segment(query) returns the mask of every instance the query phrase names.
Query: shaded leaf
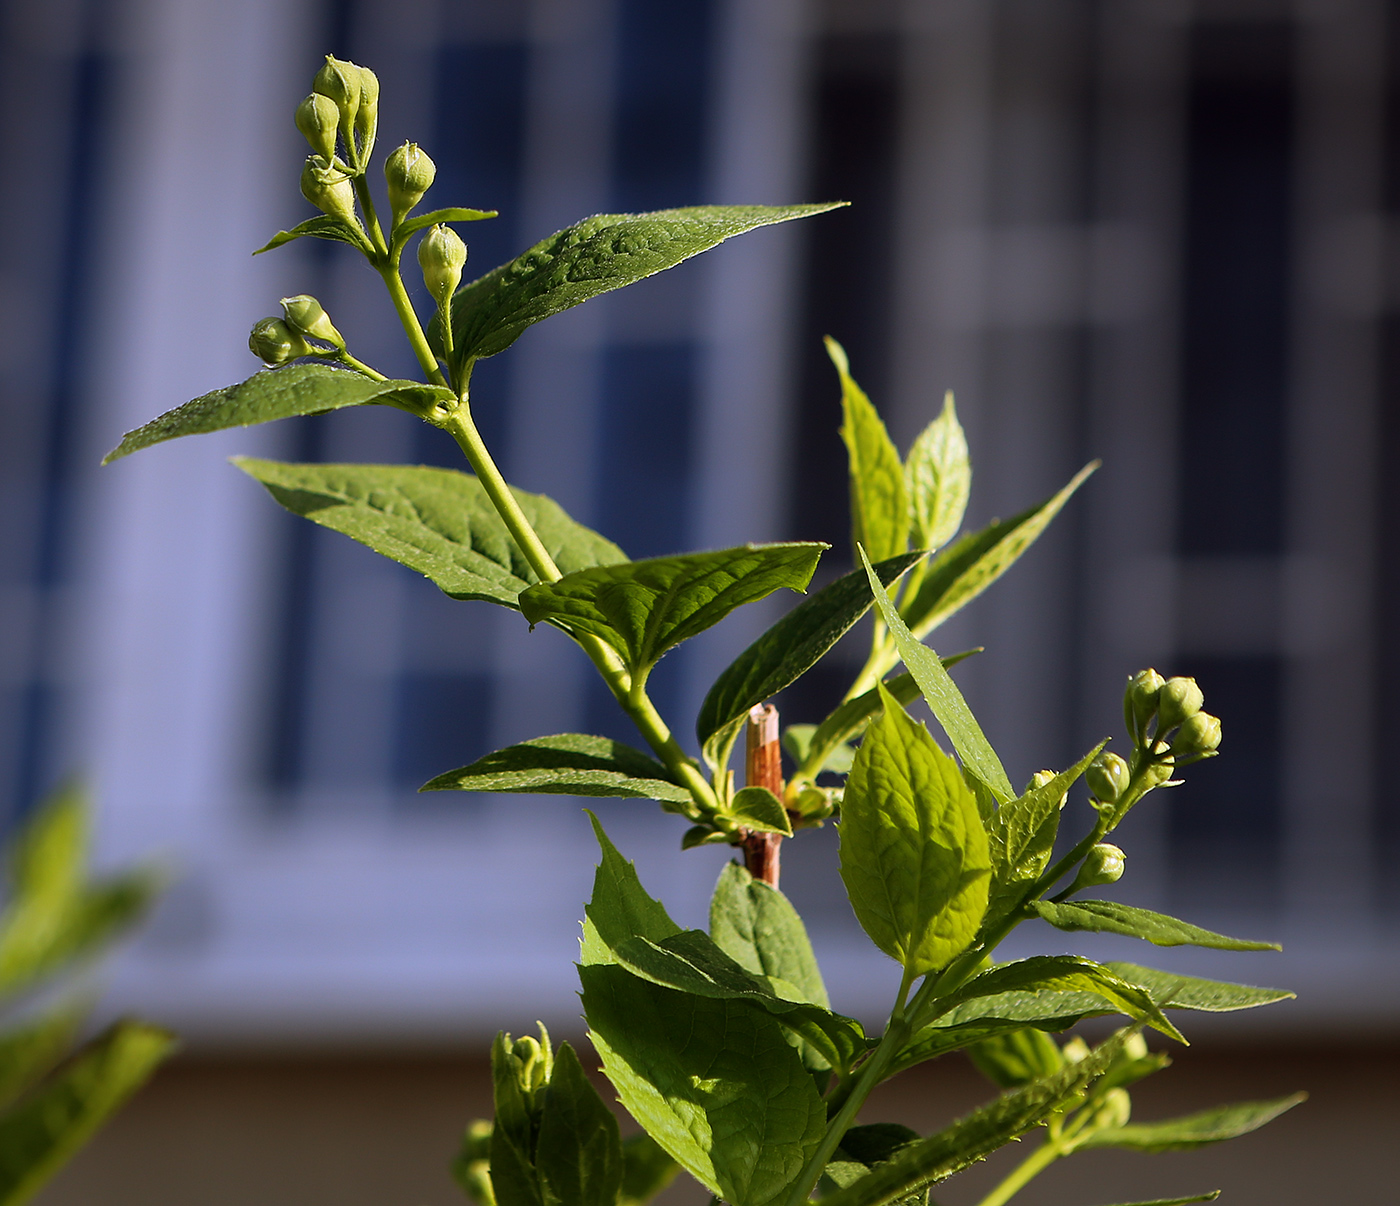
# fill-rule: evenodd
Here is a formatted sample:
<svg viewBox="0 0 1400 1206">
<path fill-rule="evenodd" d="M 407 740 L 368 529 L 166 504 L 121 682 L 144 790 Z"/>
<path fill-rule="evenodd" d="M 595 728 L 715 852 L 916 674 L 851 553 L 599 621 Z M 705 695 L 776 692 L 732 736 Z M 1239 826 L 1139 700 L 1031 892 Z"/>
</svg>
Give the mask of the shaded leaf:
<svg viewBox="0 0 1400 1206">
<path fill-rule="evenodd" d="M 58 1010 L 0 1036 L 0 1108 L 6 1107 L 36 1084 L 61 1061 L 70 1050 L 81 1025 L 83 1010 L 69 1007 Z"/>
<path fill-rule="evenodd" d="M 691 798 L 687 790 L 674 782 L 663 765 L 639 751 L 607 738 L 580 734 L 562 734 L 537 738 L 493 752 L 465 767 L 441 774 L 424 785 L 419 791 L 449 790 L 564 794 L 595 797 L 633 797 L 688 804 Z"/>
<path fill-rule="evenodd" d="M 756 878 L 743 866 L 731 860 L 721 872 L 709 906 L 710 935 L 718 947 L 752 974 L 781 979 L 796 988 L 805 1000 L 829 1009 L 829 998 L 805 926 L 795 908 L 781 891 Z"/>
<path fill-rule="evenodd" d="M 1055 1073 L 1064 1066 L 1064 1059 L 1057 1044 L 1043 1031 L 1035 1028 L 1021 1028 L 1008 1033 L 982 1039 L 968 1046 L 968 1056 L 979 1071 L 1000 1088 L 1014 1088 Z"/>
<path fill-rule="evenodd" d="M 1152 1123 L 1131 1123 L 1121 1127 L 1094 1131 L 1077 1146 L 1084 1148 L 1124 1148 L 1147 1152 L 1190 1149 L 1235 1138 L 1258 1129 L 1306 1099 L 1307 1093 L 1298 1093 L 1279 1099 L 1238 1103 L 1217 1107 L 1186 1116 Z"/>
<path fill-rule="evenodd" d="M 943 967 L 969 945 L 985 912 L 990 864 L 985 831 L 972 796 L 953 761 L 939 749 L 922 725 L 918 724 L 885 691 L 883 714 L 869 727 L 844 788 L 840 832 L 840 868 L 856 917 L 878 947 L 905 966 L 911 978 Z"/>
<path fill-rule="evenodd" d="M 540 1123 L 535 1162 L 545 1206 L 615 1206 L 623 1178 L 623 1159 L 618 1122 L 589 1080 L 568 1042 L 562 1043 L 555 1055 Z"/>
<path fill-rule="evenodd" d="M 538 583 L 520 595 L 520 607 L 531 624 L 547 621 L 574 635 L 591 634 L 605 641 L 621 654 L 633 672 L 645 672 L 669 649 L 717 623 L 735 608 L 757 601 L 780 588 L 804 590 L 826 545 L 805 542 L 746 546 L 719 551 L 674 556 L 578 570 L 553 583 Z"/>
<path fill-rule="evenodd" d="M 510 346 L 529 326 L 602 293 L 625 286 L 673 266 L 733 236 L 755 228 L 821 213 L 843 203 L 776 207 L 752 206 L 704 206 L 636 214 L 598 214 L 553 234 L 514 259 L 459 289 L 452 302 L 454 345 L 459 361 L 495 355 Z"/>
<path fill-rule="evenodd" d="M 365 464 L 294 464 L 235 456 L 233 463 L 265 486 L 277 502 L 290 511 L 346 536 L 426 576 L 451 598 L 483 600 L 518 609 L 518 595 L 539 580 L 475 476 L 436 467 Z M 514 498 L 563 573 L 628 560 L 616 545 L 576 522 L 549 497 L 512 489 Z"/>
<path fill-rule="evenodd" d="M 760 786 L 747 786 L 735 793 L 730 806 L 730 814 L 746 827 L 761 832 L 777 833 L 788 837 L 792 836 L 791 822 L 781 800 L 768 789 Z"/>
<path fill-rule="evenodd" d="M 1281 950 L 1278 944 L 1236 939 L 1215 933 L 1163 914 L 1112 901 L 1084 900 L 1073 902 L 1032 901 L 1028 904 L 1041 918 L 1062 930 L 1112 933 L 1144 939 L 1158 946 L 1191 945 L 1224 950 Z"/>
<path fill-rule="evenodd" d="M 935 549 L 947 543 L 956 533 L 962 522 L 970 493 L 971 471 L 968 448 L 964 432 L 957 418 L 952 392 L 946 393 L 942 412 L 915 439 L 905 463 L 906 494 L 909 502 L 911 542 L 915 549 Z"/>
<path fill-rule="evenodd" d="M 763 1206 L 778 1201 L 817 1149 L 826 1125 L 826 1108 L 810 1077 L 775 1018 L 746 1001 L 700 996 L 660 987 L 617 967 L 595 965 L 580 967 L 585 1017 L 605 1070 L 625 1107 L 668 1154 L 715 1194 L 734 1206 Z"/>
<path fill-rule="evenodd" d="M 27 1199 L 88 1140 L 101 1123 L 132 1094 L 173 1051 L 174 1038 L 161 1030 L 127 1021 L 100 1035 L 31 1095 L 0 1118 L 0 1206 L 16 1206 Z"/>
<path fill-rule="evenodd" d="M 914 598 L 905 600 L 901 609 L 910 631 L 922 638 L 985 590 L 1030 547 L 1081 484 L 1099 465 L 1093 461 L 1083 469 L 1061 490 L 1042 503 L 1006 521 L 996 521 L 977 533 L 971 533 L 947 548 L 933 560 Z"/>
<path fill-rule="evenodd" d="M 702 703 L 696 722 L 697 735 L 703 747 L 720 729 L 746 716 L 749 710 L 789 686 L 814 665 L 861 619 L 873 602 L 864 570 L 848 573 L 801 602 L 739 655 L 718 677 Z M 905 554 L 877 563 L 873 569 L 881 582 L 889 586 L 920 559 L 920 554 Z"/>
<path fill-rule="evenodd" d="M 1108 962 L 1104 966 L 1126 981 L 1139 985 L 1151 992 L 1163 1008 L 1179 1008 L 1210 1012 L 1224 1012 L 1256 1007 L 1295 997 L 1291 991 L 1242 985 L 1198 978 L 1122 962 Z"/>
<path fill-rule="evenodd" d="M 326 215 L 319 215 L 299 224 L 288 231 L 280 231 L 266 244 L 251 254 L 258 255 L 286 244 L 296 239 L 309 236 L 348 244 L 362 250 L 369 246 L 367 239 L 340 220 Z"/>
<path fill-rule="evenodd" d="M 376 381 L 361 373 L 314 363 L 297 363 L 282 368 L 261 370 L 243 382 L 209 393 L 162 414 L 143 426 L 125 434 L 120 444 L 104 458 L 103 465 L 152 445 L 179 437 L 253 425 L 290 417 L 317 414 L 350 406 L 384 404 L 426 409 L 436 401 L 455 398 L 451 390 L 407 380 Z"/>
<path fill-rule="evenodd" d="M 624 1170 L 617 1206 L 644 1206 L 669 1185 L 680 1170 L 678 1164 L 648 1135 L 643 1132 L 629 1137 L 622 1142 Z"/>
<path fill-rule="evenodd" d="M 444 223 L 477 221 L 497 217 L 499 212 L 456 207 L 450 207 L 433 211 L 407 220 L 393 230 L 393 238 L 396 243 L 401 242 L 417 232 L 433 225 Z"/>
<path fill-rule="evenodd" d="M 878 1165 L 886 1162 L 900 1149 L 919 1138 L 918 1133 L 907 1127 L 893 1123 L 877 1123 L 850 1127 L 823 1173 L 837 1188 L 849 1185 L 865 1175 Z M 898 1201 L 897 1206 L 920 1206 L 927 1201 L 927 1190 L 922 1190 Z"/>
<path fill-rule="evenodd" d="M 915 639 L 886 592 L 874 576 L 864 550 L 859 549 L 860 555 L 869 576 L 876 603 L 905 664 L 965 766 L 971 770 L 1002 803 L 1012 799 L 1015 794 L 1001 762 L 985 736 L 963 697 L 934 651 Z"/>
<path fill-rule="evenodd" d="M 824 339 L 827 352 L 841 377 L 843 422 L 840 433 L 848 451 L 852 545 L 865 547 L 870 557 L 878 562 L 907 552 L 910 517 L 904 470 L 898 453 L 877 411 L 851 376 L 845 350 L 829 336 Z"/>
<path fill-rule="evenodd" d="M 884 1206 L 924 1187 L 942 1181 L 1039 1125 L 1072 1102 L 1081 1091 L 1101 1075 L 1121 1053 L 1129 1031 L 1120 1031 L 1088 1054 L 1082 1061 L 1066 1065 L 1061 1071 L 1004 1094 L 937 1133 L 899 1150 L 892 1159 L 872 1170 L 866 1177 L 822 1199 L 825 1206 Z"/>
</svg>

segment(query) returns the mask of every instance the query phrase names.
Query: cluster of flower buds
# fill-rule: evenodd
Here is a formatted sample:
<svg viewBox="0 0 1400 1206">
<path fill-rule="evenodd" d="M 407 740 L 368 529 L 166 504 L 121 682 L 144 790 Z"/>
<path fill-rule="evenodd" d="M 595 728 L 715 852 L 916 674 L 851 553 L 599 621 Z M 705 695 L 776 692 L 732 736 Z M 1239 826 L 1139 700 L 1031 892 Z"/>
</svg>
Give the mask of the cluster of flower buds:
<svg viewBox="0 0 1400 1206">
<path fill-rule="evenodd" d="M 392 213 L 392 227 L 397 227 L 417 205 L 434 182 L 437 169 L 431 158 L 414 143 L 406 142 L 387 157 L 384 167 L 388 196 Z"/>
<path fill-rule="evenodd" d="M 1155 759 L 1164 760 L 1169 756 L 1178 765 L 1214 755 L 1221 741 L 1221 721 L 1203 710 L 1203 695 L 1194 678 L 1176 677 L 1165 679 L 1153 669 L 1145 669 L 1129 678 L 1124 700 L 1125 720 L 1136 746 L 1149 751 Z"/>
<path fill-rule="evenodd" d="M 351 175 L 361 175 L 369 161 L 377 132 L 379 91 L 378 77 L 367 68 L 327 55 L 325 63 L 314 79 L 311 93 L 297 109 L 294 121 L 325 167 L 340 167 Z M 344 160 L 337 163 L 336 146 L 337 134 L 345 148 Z"/>
<path fill-rule="evenodd" d="M 345 349 L 345 340 L 333 324 L 317 299 L 309 295 L 299 295 L 281 299 L 283 314 L 282 318 L 270 317 L 259 320 L 252 329 L 249 339 L 249 349 L 269 367 L 277 367 L 300 357 L 327 354 L 325 350 L 311 344 L 308 340 L 313 339 L 329 344 L 335 353 Z"/>
</svg>

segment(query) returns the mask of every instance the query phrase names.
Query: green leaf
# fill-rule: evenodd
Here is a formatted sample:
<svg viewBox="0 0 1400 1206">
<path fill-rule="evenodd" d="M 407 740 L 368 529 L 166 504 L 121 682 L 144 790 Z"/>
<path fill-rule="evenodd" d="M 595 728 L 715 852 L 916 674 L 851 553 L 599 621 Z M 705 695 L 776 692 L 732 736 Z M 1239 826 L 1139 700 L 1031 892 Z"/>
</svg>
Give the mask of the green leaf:
<svg viewBox="0 0 1400 1206">
<path fill-rule="evenodd" d="M 747 786 L 735 793 L 730 806 L 730 814 L 746 827 L 759 832 L 777 833 L 788 837 L 792 836 L 791 822 L 781 800 L 768 789 L 760 786 Z"/>
<path fill-rule="evenodd" d="M 1130 1031 L 1119 1031 L 1080 1061 L 1067 1065 L 1058 1072 L 1004 1094 L 937 1133 L 899 1150 L 892 1159 L 872 1170 L 866 1177 L 823 1198 L 823 1206 L 884 1206 L 924 1187 L 942 1181 L 981 1159 L 1061 1111 L 1116 1060 Z"/>
<path fill-rule="evenodd" d="M 732 610 L 758 600 L 783 587 L 804 591 L 826 544 L 805 542 L 745 546 L 725 550 L 666 557 L 574 571 L 554 583 L 539 583 L 520 595 L 520 608 L 532 625 L 547 621 L 576 636 L 586 634 L 597 636 L 619 651 L 633 673 L 645 673 L 669 649 L 717 623 Z"/>
<path fill-rule="evenodd" d="M 1012 799 L 1015 793 L 997 755 L 986 738 L 963 697 L 934 651 L 915 639 L 872 571 L 864 550 L 859 549 L 860 555 L 867 571 L 876 603 L 895 642 L 900 655 L 963 762 L 1002 803 Z"/>
<path fill-rule="evenodd" d="M 1099 465 L 1093 461 L 1083 469 L 1061 490 L 1042 503 L 1006 521 L 995 521 L 979 532 L 970 534 L 947 548 L 933 560 L 914 598 L 903 602 L 902 610 L 909 629 L 921 639 L 981 593 L 1006 571 L 1034 542 L 1081 484 Z"/>
<path fill-rule="evenodd" d="M 1242 985 L 1198 978 L 1122 962 L 1111 962 L 1103 965 L 1124 980 L 1147 989 L 1162 1007 L 1187 1009 L 1209 1012 L 1225 1012 L 1257 1007 L 1296 997 L 1291 991 Z"/>
<path fill-rule="evenodd" d="M 450 207 L 433 211 L 405 221 L 391 233 L 394 243 L 401 243 L 413 234 L 430 226 L 443 223 L 474 221 L 493 218 L 499 215 L 497 210 L 488 211 L 455 207 Z"/>
<path fill-rule="evenodd" d="M 856 569 L 800 603 L 748 647 L 722 672 L 706 695 L 697 718 L 697 734 L 702 746 L 727 725 L 746 716 L 749 710 L 789 686 L 814 665 L 862 618 L 873 602 L 865 572 Z M 905 554 L 877 563 L 874 571 L 884 585 L 894 582 L 920 559 L 920 554 Z"/>
<path fill-rule="evenodd" d="M 561 1044 L 554 1058 L 539 1131 L 535 1162 L 545 1206 L 615 1206 L 623 1177 L 623 1160 L 620 1135 L 616 1119 L 589 1080 L 568 1042 Z"/>
<path fill-rule="evenodd" d="M 1121 1127 L 1095 1131 L 1077 1145 L 1082 1148 L 1123 1148 L 1147 1152 L 1191 1149 L 1239 1137 L 1260 1128 L 1306 1099 L 1307 1093 L 1297 1093 L 1280 1099 L 1237 1103 L 1218 1107 L 1178 1118 L 1150 1123 L 1131 1123 Z"/>
<path fill-rule="evenodd" d="M 939 749 L 924 727 L 911 719 L 882 686 L 885 711 L 868 729 L 845 786 L 840 829 L 840 871 L 857 918 L 876 946 L 904 965 L 910 978 L 944 967 L 971 943 L 986 907 L 990 865 L 986 834 L 974 800 L 953 761 Z"/>
<path fill-rule="evenodd" d="M 452 301 L 452 319 L 458 361 L 492 356 L 506 349 L 531 325 L 607 291 L 628 285 L 671 267 L 734 236 L 759 227 L 821 213 L 844 203 L 786 206 L 705 206 L 645 213 L 595 215 L 546 238 L 516 258 L 461 288 Z"/>
<path fill-rule="evenodd" d="M 81 1024 L 84 1011 L 70 1006 L 56 1011 L 0 1036 L 0 1110 L 8 1106 L 42 1079 L 70 1050 Z"/>
<path fill-rule="evenodd" d="M 294 464 L 236 456 L 234 464 L 260 482 L 284 508 L 342 534 L 428 577 L 445 593 L 456 599 L 479 599 L 518 609 L 518 595 L 539 580 L 475 477 L 455 470 L 420 466 L 340 464 Z M 570 518 L 551 498 L 513 489 L 512 494 L 562 572 L 627 561 L 625 554 L 611 542 Z"/>
<path fill-rule="evenodd" d="M 1044 785 L 1032 788 L 1016 799 L 1001 806 L 989 815 L 986 822 L 992 861 L 992 882 L 986 926 L 994 926 L 1021 905 L 1030 885 L 1044 872 L 1054 848 L 1064 796 L 1107 742 L 1102 742 L 1070 769 L 1060 773 Z"/>
<path fill-rule="evenodd" d="M 297 225 L 289 231 L 280 231 L 266 244 L 251 254 L 258 255 L 276 248 L 299 238 L 309 236 L 345 243 L 365 251 L 370 247 L 367 238 L 340 220 L 326 215 L 320 215 Z"/>
<path fill-rule="evenodd" d="M 827 351 L 841 378 L 843 422 L 840 433 L 848 451 L 852 544 L 864 547 L 875 562 L 903 554 L 908 546 L 910 517 L 904 470 L 898 453 L 877 411 L 850 375 L 846 353 L 839 343 L 828 336 L 824 340 Z"/>
<path fill-rule="evenodd" d="M 175 1040 L 165 1032 L 133 1022 L 120 1023 L 89 1044 L 76 1057 L 16 1107 L 0 1117 L 0 1206 L 15 1206 L 31 1197 L 91 1136 L 101 1123 L 132 1094 L 173 1051 Z"/>
<path fill-rule="evenodd" d="M 1243 951 L 1252 950 L 1282 950 L 1278 944 L 1236 939 L 1212 932 L 1166 915 L 1116 902 L 1097 900 L 1084 900 L 1057 904 L 1049 901 L 1031 901 L 1030 906 L 1040 917 L 1061 930 L 1111 933 L 1144 939 L 1158 946 L 1194 945 L 1214 949 Z"/>
<path fill-rule="evenodd" d="M 166 440 L 368 404 L 399 405 L 409 409 L 429 408 L 435 401 L 455 398 L 451 390 L 406 380 L 376 381 L 360 373 L 313 363 L 298 363 L 282 368 L 261 370 L 245 381 L 196 398 L 125 434 L 120 444 L 103 459 L 104 464 Z"/>
<path fill-rule="evenodd" d="M 946 393 L 942 411 L 915 440 L 905 463 L 906 493 L 909 501 L 911 542 L 916 549 L 935 549 L 947 543 L 959 529 L 965 512 L 970 491 L 971 471 L 968 448 L 964 432 L 956 416 L 953 394 Z"/>
<path fill-rule="evenodd" d="M 716 945 L 751 974 L 780 979 L 796 988 L 805 1000 L 829 1009 L 829 998 L 805 926 L 795 908 L 781 891 L 753 877 L 744 866 L 731 861 L 722 869 L 709 907 L 710 934 Z"/>
<path fill-rule="evenodd" d="M 983 1039 L 969 1045 L 967 1054 L 975 1066 L 999 1088 L 1015 1088 L 1045 1076 L 1052 1075 L 1064 1066 L 1064 1059 L 1057 1044 L 1042 1031 L 1035 1028 L 1022 1028 L 1000 1035 Z"/>
<path fill-rule="evenodd" d="M 640 937 L 659 942 L 681 932 L 681 928 L 672 921 L 662 905 L 646 893 L 640 882 L 633 864 L 622 857 L 610 841 L 596 816 L 588 812 L 602 856 L 595 875 L 591 898 L 586 906 L 582 960 L 585 965 L 596 963 L 608 964 L 616 962 L 613 951 L 630 938 Z"/>
<path fill-rule="evenodd" d="M 605 1070 L 624 1106 L 671 1157 L 714 1193 L 733 1206 L 764 1206 L 778 1200 L 816 1152 L 826 1125 L 826 1108 L 806 1069 L 775 1018 L 746 1001 L 680 993 L 643 980 L 622 968 L 596 965 L 580 967 L 585 1017 Z"/>
<path fill-rule="evenodd" d="M 617 1206 L 644 1206 L 671 1184 L 679 1170 L 679 1165 L 648 1135 L 643 1132 L 624 1139 L 622 1146 L 624 1169 Z"/>
<path fill-rule="evenodd" d="M 868 1173 L 875 1167 L 886 1162 L 899 1150 L 919 1138 L 918 1133 L 907 1127 L 893 1123 L 877 1123 L 850 1127 L 823 1173 L 837 1188 L 851 1184 Z M 899 1201 L 898 1206 L 922 1206 L 927 1200 L 927 1191 L 919 1191 Z"/>
<path fill-rule="evenodd" d="M 1064 956 L 1036 956 L 995 966 L 974 977 L 958 991 L 943 999 L 944 1011 L 978 998 L 1013 992 L 1033 993 L 1038 996 L 1053 992 L 1089 993 L 1099 996 L 1114 1009 L 1137 1021 L 1144 1021 L 1175 1040 L 1186 1042 L 1180 1033 L 1165 1016 L 1149 992 L 1118 977 L 1100 965 L 1082 957 Z"/>
<path fill-rule="evenodd" d="M 1116 1206 L 1189 1206 L 1189 1204 L 1214 1200 L 1220 1196 L 1221 1190 L 1214 1190 L 1203 1193 L 1184 1197 L 1116 1204 Z"/>
<path fill-rule="evenodd" d="M 602 737 L 568 733 L 537 738 L 493 752 L 465 767 L 441 774 L 424 785 L 419 791 L 448 790 L 561 794 L 596 797 L 624 797 L 653 799 L 688 805 L 691 795 L 675 782 L 662 764 L 625 744 Z"/>
</svg>

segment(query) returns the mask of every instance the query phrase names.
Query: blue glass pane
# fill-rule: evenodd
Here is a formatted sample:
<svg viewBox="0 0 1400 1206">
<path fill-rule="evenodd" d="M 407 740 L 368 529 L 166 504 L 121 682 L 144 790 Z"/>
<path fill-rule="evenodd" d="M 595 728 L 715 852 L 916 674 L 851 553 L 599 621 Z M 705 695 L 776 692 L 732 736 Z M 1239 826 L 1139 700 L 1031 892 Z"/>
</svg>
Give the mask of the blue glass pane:
<svg viewBox="0 0 1400 1206">
<path fill-rule="evenodd" d="M 409 673 L 400 677 L 397 713 L 399 720 L 393 768 L 394 782 L 402 788 L 414 790 L 436 775 L 472 762 L 488 751 L 492 683 L 489 674 L 457 674 Z"/>
</svg>

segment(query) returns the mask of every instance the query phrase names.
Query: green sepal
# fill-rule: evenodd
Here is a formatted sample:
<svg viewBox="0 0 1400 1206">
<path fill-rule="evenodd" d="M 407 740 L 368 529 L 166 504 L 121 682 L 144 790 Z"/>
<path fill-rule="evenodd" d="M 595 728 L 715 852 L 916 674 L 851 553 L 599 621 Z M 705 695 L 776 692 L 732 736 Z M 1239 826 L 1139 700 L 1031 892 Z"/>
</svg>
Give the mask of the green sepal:
<svg viewBox="0 0 1400 1206">
<path fill-rule="evenodd" d="M 602 737 L 568 733 L 536 738 L 495 751 L 469 765 L 435 777 L 418 790 L 425 792 L 446 790 L 562 794 L 595 797 L 619 797 L 652 799 L 667 803 L 690 805 L 689 791 L 675 782 L 662 764 L 623 743 Z"/>
<path fill-rule="evenodd" d="M 792 837 L 791 822 L 781 800 L 768 789 L 760 786 L 747 786 L 735 793 L 730 804 L 729 813 L 741 826 L 760 832 L 777 833 L 787 837 Z"/>
<path fill-rule="evenodd" d="M 1076 1146 L 1082 1148 L 1121 1148 L 1147 1152 L 1187 1150 L 1239 1137 L 1260 1128 L 1306 1099 L 1308 1094 L 1302 1092 L 1278 1099 L 1238 1103 L 1216 1107 L 1186 1116 L 1150 1123 L 1134 1123 L 1093 1132 Z"/>
<path fill-rule="evenodd" d="M 863 546 L 876 563 L 905 553 L 908 546 L 910 515 L 903 467 L 897 450 L 873 404 L 850 375 L 846 353 L 838 342 L 828 336 L 824 341 L 828 354 L 841 377 L 843 422 L 840 433 L 847 448 L 852 545 Z"/>
<path fill-rule="evenodd" d="M 520 595 L 520 608 L 532 625 L 548 621 L 574 636 L 591 635 L 602 639 L 621 654 L 632 673 L 646 673 L 667 650 L 716 624 L 735 608 L 760 600 L 779 588 L 804 591 L 827 545 L 811 542 L 750 545 L 717 551 L 658 558 L 575 571 L 554 582 L 536 584 Z"/>
<path fill-rule="evenodd" d="M 863 617 L 873 602 L 865 572 L 858 570 L 848 573 L 801 602 L 749 646 L 718 676 L 702 703 L 696 722 L 696 733 L 702 747 L 727 726 L 744 718 L 752 707 L 767 700 L 797 680 L 816 663 Z M 889 586 L 921 559 L 921 554 L 904 554 L 877 563 L 874 568 L 881 582 Z"/>
<path fill-rule="evenodd" d="M 286 244 L 299 238 L 309 236 L 344 243 L 366 251 L 370 250 L 369 244 L 362 233 L 347 225 L 339 219 L 326 215 L 321 215 L 302 222 L 288 231 L 280 231 L 266 244 L 251 254 L 258 255 Z"/>
<path fill-rule="evenodd" d="M 488 601 L 518 610 L 520 594 L 539 579 L 475 476 L 447 468 L 367 464 L 294 464 L 235 456 L 232 463 L 265 486 L 274 499 L 286 509 L 340 533 L 427 577 L 452 599 Z M 627 561 L 622 549 L 573 519 L 548 496 L 512 489 L 515 499 L 562 572 Z"/>
<path fill-rule="evenodd" d="M 318 414 L 351 406 L 378 404 L 398 406 L 420 414 L 429 410 L 438 402 L 456 399 L 451 390 L 408 380 L 377 381 L 361 373 L 317 363 L 299 363 L 280 368 L 262 370 L 240 383 L 208 393 L 165 413 L 124 435 L 119 445 L 103 458 L 104 465 L 134 452 L 173 438 L 259 424 L 285 418 Z"/>
<path fill-rule="evenodd" d="M 941 547 L 955 535 L 961 525 L 970 494 L 971 472 L 967 440 L 956 415 L 952 391 L 946 393 L 942 411 L 917 437 L 906 459 L 905 482 L 910 514 L 910 539 L 914 548 L 931 550 Z"/>
<path fill-rule="evenodd" d="M 925 1187 L 943 1181 L 1062 1111 L 1118 1058 L 1129 1034 L 1136 1029 L 1119 1031 L 1078 1062 L 1065 1065 L 1059 1072 L 1008 1092 L 937 1133 L 902 1148 L 889 1160 L 861 1179 L 823 1198 L 823 1206 L 885 1206 Z"/>
<path fill-rule="evenodd" d="M 648 1135 L 643 1132 L 629 1137 L 622 1142 L 622 1151 L 624 1168 L 617 1206 L 644 1206 L 671 1184 L 680 1170 L 680 1166 Z"/>
<path fill-rule="evenodd" d="M 1192 945 L 1213 949 L 1241 951 L 1282 950 L 1280 944 L 1237 939 L 1216 933 L 1163 914 L 1112 901 L 1086 900 L 1060 903 L 1039 900 L 1029 902 L 1029 907 L 1044 920 L 1061 930 L 1111 933 L 1144 939 L 1158 946 Z"/>
<path fill-rule="evenodd" d="M 864 549 L 858 549 L 878 607 L 905 665 L 914 678 L 935 716 L 947 734 L 964 765 L 972 771 L 1003 804 L 1015 795 L 1000 760 L 986 738 L 963 697 L 935 652 L 915 638 L 874 574 Z"/>
<path fill-rule="evenodd" d="M 979 532 L 969 534 L 934 557 L 914 597 L 904 600 L 901 609 L 909 629 L 922 639 L 996 581 L 1036 540 L 1086 478 L 1097 469 L 1099 462 L 1092 462 L 1077 473 L 1065 487 L 1040 504 L 1004 521 L 995 521 Z"/>
<path fill-rule="evenodd" d="M 91 1137 L 98 1127 L 134 1092 L 175 1049 L 174 1037 L 161 1030 L 130 1021 L 119 1023 L 96 1038 L 0 1119 L 0 1206 L 17 1206 L 28 1198 Z"/>
<path fill-rule="evenodd" d="M 457 222 L 467 222 L 488 219 L 498 216 L 498 211 L 494 210 L 489 211 L 456 207 L 450 207 L 433 211 L 405 221 L 393 230 L 392 239 L 394 243 L 401 243 L 415 233 L 435 224 Z"/>
<path fill-rule="evenodd" d="M 845 785 L 840 830 L 840 871 L 858 921 L 878 947 L 903 965 L 910 979 L 942 968 L 969 946 L 985 913 L 990 869 L 986 833 L 974 800 L 954 762 L 881 686 L 884 708 L 880 718 L 869 726 Z"/>
<path fill-rule="evenodd" d="M 821 213 L 845 203 L 773 207 L 757 206 L 704 206 L 643 213 L 595 215 L 551 235 L 511 261 L 464 286 L 454 296 L 451 308 L 456 362 L 492 356 L 506 349 L 531 325 L 610 290 L 623 287 L 671 267 L 734 236 L 759 227 Z M 441 347 L 435 321 L 428 331 L 431 342 Z"/>
</svg>

